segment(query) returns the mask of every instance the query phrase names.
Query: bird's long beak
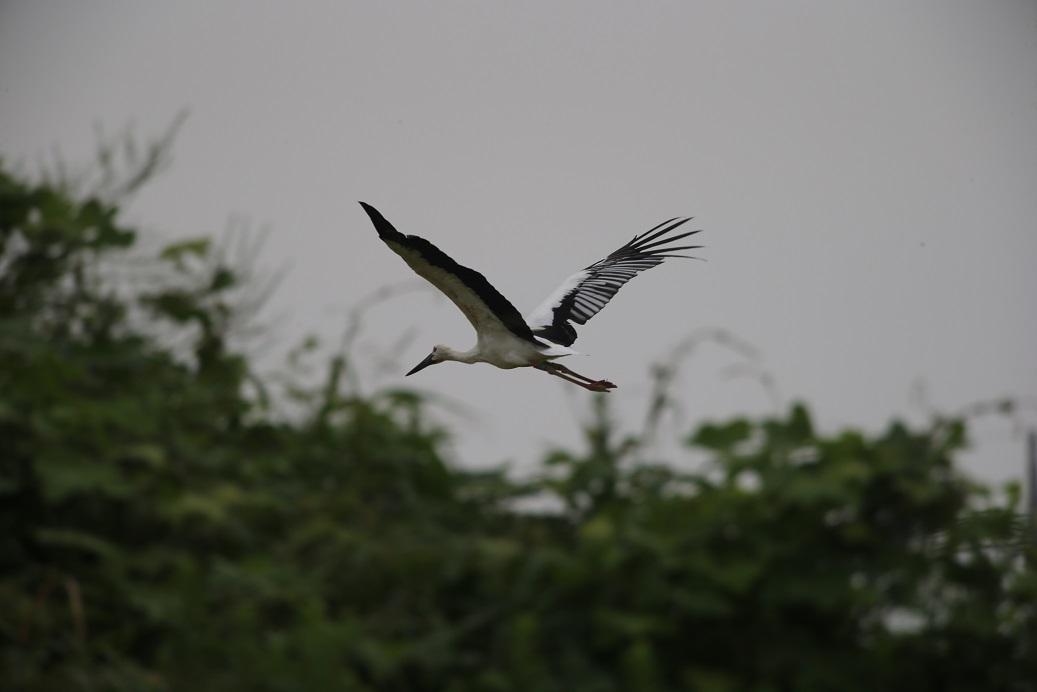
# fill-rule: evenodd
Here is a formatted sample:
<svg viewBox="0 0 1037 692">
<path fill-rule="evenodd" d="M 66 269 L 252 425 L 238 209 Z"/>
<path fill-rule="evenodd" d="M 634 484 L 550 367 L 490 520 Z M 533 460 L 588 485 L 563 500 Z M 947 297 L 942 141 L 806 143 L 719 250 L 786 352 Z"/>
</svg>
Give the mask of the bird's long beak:
<svg viewBox="0 0 1037 692">
<path fill-rule="evenodd" d="M 407 372 L 405 376 L 409 376 L 425 368 L 434 363 L 433 358 L 433 354 L 431 354 L 428 356 L 416 366 L 408 372 Z"/>
</svg>

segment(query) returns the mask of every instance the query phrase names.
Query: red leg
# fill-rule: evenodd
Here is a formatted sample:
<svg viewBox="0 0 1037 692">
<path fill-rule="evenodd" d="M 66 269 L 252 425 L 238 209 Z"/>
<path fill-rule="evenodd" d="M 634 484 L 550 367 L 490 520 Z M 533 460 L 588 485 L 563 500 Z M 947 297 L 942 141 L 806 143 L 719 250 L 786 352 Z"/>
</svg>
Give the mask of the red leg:
<svg viewBox="0 0 1037 692">
<path fill-rule="evenodd" d="M 554 368 L 570 376 L 578 378 L 589 383 L 609 389 L 617 388 L 615 384 L 605 380 L 597 380 L 581 375 L 562 365 L 557 363 L 550 363 L 549 367 Z"/>
<path fill-rule="evenodd" d="M 543 363 L 534 367 L 571 383 L 576 384 L 590 391 L 599 392 L 606 392 L 615 387 L 613 384 L 605 381 L 595 381 L 568 370 L 568 369 L 553 363 Z"/>
</svg>

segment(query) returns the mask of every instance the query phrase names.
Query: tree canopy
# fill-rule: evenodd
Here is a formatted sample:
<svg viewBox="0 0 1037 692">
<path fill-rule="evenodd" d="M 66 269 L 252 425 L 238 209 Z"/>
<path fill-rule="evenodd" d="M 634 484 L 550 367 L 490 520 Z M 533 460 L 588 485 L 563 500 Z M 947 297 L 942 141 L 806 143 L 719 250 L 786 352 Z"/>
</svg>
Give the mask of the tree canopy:
<svg viewBox="0 0 1037 692">
<path fill-rule="evenodd" d="M 444 443 L 450 434 L 422 394 L 400 388 L 362 394 L 346 385 L 353 362 L 339 354 L 327 365 L 322 383 L 290 382 L 299 412 L 287 417 L 270 404 L 273 388 L 232 336 L 248 313 L 246 274 L 205 239 L 181 241 L 148 258 L 135 247 L 138 233 L 121 221 L 119 195 L 77 194 L 58 182 L 34 181 L 5 167 L 0 172 L 0 668 L 8 690 L 80 690 L 543 690 L 754 690 L 1037 690 L 1037 572 L 1017 493 L 1001 493 L 963 475 L 957 461 L 967 442 L 965 420 L 941 417 L 920 428 L 894 422 L 883 432 L 818 432 L 802 403 L 777 417 L 706 422 L 686 434 L 682 447 L 706 459 L 691 472 L 683 459 L 646 459 L 642 438 L 618 432 L 602 397 L 596 398 L 581 448 L 551 452 L 532 478 L 514 479 L 502 470 L 466 471 L 449 460 Z"/>
</svg>

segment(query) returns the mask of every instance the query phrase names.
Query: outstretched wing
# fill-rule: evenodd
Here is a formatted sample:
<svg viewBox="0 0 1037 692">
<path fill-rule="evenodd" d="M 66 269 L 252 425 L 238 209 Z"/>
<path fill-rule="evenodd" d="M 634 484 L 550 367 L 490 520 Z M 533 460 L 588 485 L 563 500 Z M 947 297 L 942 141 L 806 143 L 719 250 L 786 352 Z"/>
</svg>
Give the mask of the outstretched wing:
<svg viewBox="0 0 1037 692">
<path fill-rule="evenodd" d="M 360 202 L 378 232 L 380 238 L 418 274 L 427 280 L 443 293 L 461 310 L 481 337 L 497 331 L 506 330 L 518 337 L 539 345 L 532 332 L 517 309 L 487 281 L 481 273 L 459 264 L 430 242 L 418 236 L 402 234 L 393 227 L 378 210 L 364 202 Z"/>
<path fill-rule="evenodd" d="M 564 346 L 570 346 L 577 338 L 576 329 L 569 323 L 584 324 L 605 306 L 626 282 L 642 271 L 662 263 L 666 257 L 689 257 L 672 253 L 683 250 L 696 249 L 702 246 L 673 246 L 671 243 L 695 234 L 698 230 L 672 235 L 667 235 L 691 219 L 678 217 L 667 221 L 638 236 L 603 259 L 570 276 L 537 308 L 526 318 L 535 335 Z"/>
</svg>

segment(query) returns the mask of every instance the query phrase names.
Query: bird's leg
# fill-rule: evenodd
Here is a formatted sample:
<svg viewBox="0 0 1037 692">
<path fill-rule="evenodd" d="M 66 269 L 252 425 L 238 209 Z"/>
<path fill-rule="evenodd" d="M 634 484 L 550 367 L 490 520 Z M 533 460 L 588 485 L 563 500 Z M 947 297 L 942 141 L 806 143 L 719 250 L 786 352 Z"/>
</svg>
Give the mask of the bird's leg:
<svg viewBox="0 0 1037 692">
<path fill-rule="evenodd" d="M 603 386 L 608 389 L 616 388 L 616 385 L 606 380 L 597 380 L 578 374 L 565 366 L 558 363 L 551 363 L 550 366 L 570 376 L 578 378 L 592 384 Z"/>
<path fill-rule="evenodd" d="M 580 386 L 591 391 L 598 392 L 606 392 L 615 387 L 612 383 L 604 381 L 596 381 L 577 374 L 557 364 L 548 362 L 536 365 L 534 367 L 548 373 L 556 376 L 566 381 Z"/>
<path fill-rule="evenodd" d="M 608 388 L 595 383 L 585 382 L 566 375 L 554 369 L 541 366 L 534 366 L 548 373 L 566 381 L 577 385 L 594 392 L 607 392 Z"/>
</svg>

